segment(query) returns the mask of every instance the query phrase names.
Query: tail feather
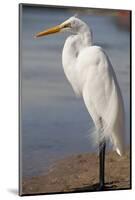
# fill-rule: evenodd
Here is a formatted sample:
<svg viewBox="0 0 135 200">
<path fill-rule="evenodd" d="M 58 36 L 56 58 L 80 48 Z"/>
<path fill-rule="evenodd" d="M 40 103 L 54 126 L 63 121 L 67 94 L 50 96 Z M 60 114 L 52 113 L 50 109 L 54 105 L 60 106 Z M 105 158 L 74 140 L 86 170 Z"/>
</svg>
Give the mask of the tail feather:
<svg viewBox="0 0 135 200">
<path fill-rule="evenodd" d="M 112 143 L 113 147 L 119 155 L 122 155 L 124 152 L 125 145 L 124 144 L 125 138 L 124 140 L 125 132 L 125 126 L 124 113 L 124 109 L 122 97 L 121 98 L 120 92 L 117 91 L 115 85 L 114 85 L 113 89 L 108 106 L 107 107 L 106 112 L 102 113 L 102 117 L 99 118 L 100 120 L 94 122 L 96 127 L 94 131 L 92 133 L 92 139 L 94 144 L 97 145 L 102 141 L 104 140 L 109 141 Z"/>
<path fill-rule="evenodd" d="M 103 133 L 105 138 L 109 138 L 112 142 L 114 148 L 119 155 L 122 155 L 124 152 L 124 146 L 125 138 L 124 140 L 125 134 L 125 125 L 124 110 L 124 106 L 123 101 L 119 87 L 116 88 L 116 82 L 113 86 L 113 88 L 112 95 L 111 95 L 107 111 L 106 112 L 104 116 L 103 114 L 103 119 L 104 131 Z"/>
</svg>

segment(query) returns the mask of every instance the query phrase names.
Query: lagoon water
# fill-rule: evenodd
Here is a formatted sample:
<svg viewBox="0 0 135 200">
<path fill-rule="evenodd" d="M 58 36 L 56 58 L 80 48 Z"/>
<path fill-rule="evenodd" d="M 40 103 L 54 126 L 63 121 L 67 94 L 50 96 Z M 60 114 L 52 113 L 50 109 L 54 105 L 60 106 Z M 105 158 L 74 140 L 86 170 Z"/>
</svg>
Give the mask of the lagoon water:
<svg viewBox="0 0 135 200">
<path fill-rule="evenodd" d="M 35 33 L 44 29 L 60 23 L 75 13 L 69 9 L 56 9 L 29 7 L 24 7 L 22 11 L 21 34 L 21 89 L 22 96 L 21 105 L 21 122 L 22 164 L 23 164 L 22 173 L 23 177 L 37 175 L 43 172 L 52 164 L 57 160 L 72 154 L 95 151 L 95 148 L 93 147 L 89 138 L 90 130 L 93 125 L 92 121 L 83 103 L 82 99 L 77 99 L 70 85 L 66 79 L 63 72 L 61 57 L 64 43 L 69 34 L 57 34 L 52 36 L 48 36 L 40 39 L 32 39 Z M 114 67 L 122 93 L 124 100 L 126 116 L 126 139 L 127 145 L 129 145 L 130 137 L 130 32 L 122 30 L 115 24 L 116 17 L 113 15 L 97 15 L 93 13 L 89 15 L 81 12 L 80 17 L 83 20 L 92 28 L 94 37 L 94 43 L 103 47 L 107 53 Z"/>
</svg>

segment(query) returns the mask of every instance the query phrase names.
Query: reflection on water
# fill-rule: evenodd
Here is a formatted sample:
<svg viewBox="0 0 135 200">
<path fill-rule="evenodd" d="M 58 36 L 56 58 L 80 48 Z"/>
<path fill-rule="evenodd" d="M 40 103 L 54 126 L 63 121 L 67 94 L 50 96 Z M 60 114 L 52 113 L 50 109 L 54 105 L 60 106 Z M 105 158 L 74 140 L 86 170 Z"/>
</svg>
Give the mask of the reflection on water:
<svg viewBox="0 0 135 200">
<path fill-rule="evenodd" d="M 22 15 L 21 52 L 22 96 L 22 129 L 23 171 L 23 176 L 30 176 L 38 174 L 47 167 L 51 163 L 55 160 L 67 155 L 77 153 L 95 151 L 89 139 L 89 130 L 92 126 L 92 122 L 81 99 L 76 99 L 72 89 L 66 79 L 63 72 L 61 60 L 62 49 L 66 38 L 68 34 L 62 34 L 46 37 L 38 40 L 33 39 L 33 35 L 45 27 L 49 27 L 60 23 L 72 15 L 71 10 L 42 8 L 41 9 L 33 8 L 24 8 Z M 85 13 L 79 17 L 86 22 L 93 30 L 95 44 L 103 47 L 109 56 L 114 67 L 123 95 L 125 106 L 127 131 L 126 135 L 127 143 L 128 145 L 130 140 L 129 133 L 129 119 L 130 115 L 129 111 L 130 95 L 130 81 L 129 77 L 130 71 L 130 58 L 129 54 L 130 48 L 130 39 L 129 32 L 120 31 L 114 23 L 115 16 L 95 15 L 97 14 L 87 15 Z"/>
</svg>

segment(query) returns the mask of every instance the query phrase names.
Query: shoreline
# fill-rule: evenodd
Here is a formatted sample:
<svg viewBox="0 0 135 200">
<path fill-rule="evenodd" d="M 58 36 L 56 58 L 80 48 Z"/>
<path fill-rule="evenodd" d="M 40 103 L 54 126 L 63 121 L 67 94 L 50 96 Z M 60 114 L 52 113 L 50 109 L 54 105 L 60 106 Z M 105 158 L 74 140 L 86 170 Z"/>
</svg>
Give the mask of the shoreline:
<svg viewBox="0 0 135 200">
<path fill-rule="evenodd" d="M 82 154 L 72 155 L 56 162 L 53 166 L 49 168 L 48 173 L 42 174 L 38 176 L 34 176 L 31 178 L 24 178 L 22 185 L 22 195 L 44 193 L 44 194 L 55 193 L 75 192 L 96 191 L 98 187 L 98 178 L 99 174 L 98 170 L 98 155 L 94 153 L 86 153 Z M 130 153 L 128 149 L 125 154 L 121 157 L 116 154 L 116 152 L 107 152 L 106 155 L 105 170 L 105 174 L 106 190 L 131 189 L 130 180 Z"/>
</svg>

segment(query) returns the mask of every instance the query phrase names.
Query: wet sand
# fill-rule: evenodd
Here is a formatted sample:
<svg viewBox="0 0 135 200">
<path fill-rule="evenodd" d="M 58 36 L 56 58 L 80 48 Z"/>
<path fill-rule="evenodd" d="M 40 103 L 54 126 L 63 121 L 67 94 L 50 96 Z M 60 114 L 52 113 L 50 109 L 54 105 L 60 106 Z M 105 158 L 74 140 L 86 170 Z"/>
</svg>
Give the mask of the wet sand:
<svg viewBox="0 0 135 200">
<path fill-rule="evenodd" d="M 84 153 L 86 154 L 73 155 L 59 161 L 49 169 L 47 174 L 43 174 L 39 176 L 35 176 L 30 179 L 26 178 L 23 180 L 22 189 L 22 195 L 26 194 L 49 193 L 71 192 L 75 192 L 96 191 L 98 190 L 99 165 L 98 160 L 98 154 Z M 105 180 L 106 184 L 105 186 L 105 190 L 127 189 L 131 189 L 130 180 L 130 154 L 128 150 L 127 150 L 124 156 L 120 157 L 114 152 L 109 152 L 106 154 L 105 173 Z"/>
</svg>

